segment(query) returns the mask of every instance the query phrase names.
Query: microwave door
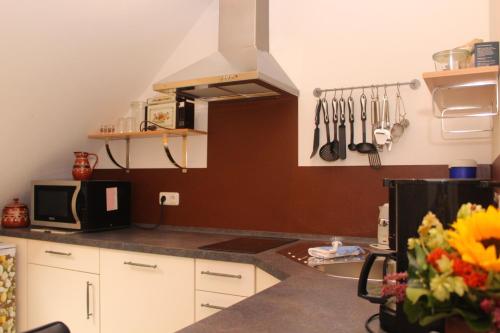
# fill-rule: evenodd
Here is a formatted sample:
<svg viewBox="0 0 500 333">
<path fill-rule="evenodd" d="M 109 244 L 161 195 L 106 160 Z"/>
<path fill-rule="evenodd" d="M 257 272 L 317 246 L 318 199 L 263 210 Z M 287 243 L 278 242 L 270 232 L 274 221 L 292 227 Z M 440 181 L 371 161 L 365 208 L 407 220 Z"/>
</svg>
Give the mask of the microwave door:
<svg viewBox="0 0 500 333">
<path fill-rule="evenodd" d="M 41 226 L 72 229 L 81 229 L 81 222 L 78 215 L 77 208 L 78 195 L 81 189 L 81 182 L 66 181 L 67 182 L 51 185 L 46 184 L 34 185 L 33 189 L 32 206 L 33 224 Z"/>
</svg>

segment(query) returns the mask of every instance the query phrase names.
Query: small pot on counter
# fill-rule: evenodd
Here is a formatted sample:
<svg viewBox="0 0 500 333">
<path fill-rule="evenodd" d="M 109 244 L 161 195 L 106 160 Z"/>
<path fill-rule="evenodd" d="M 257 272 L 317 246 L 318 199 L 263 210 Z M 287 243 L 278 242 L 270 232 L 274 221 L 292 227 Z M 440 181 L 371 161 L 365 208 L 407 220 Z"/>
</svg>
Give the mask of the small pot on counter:
<svg viewBox="0 0 500 333">
<path fill-rule="evenodd" d="M 29 227 L 30 223 L 28 211 L 28 207 L 24 204 L 20 202 L 18 198 L 14 198 L 13 201 L 6 205 L 3 210 L 2 218 L 1 223 L 2 227 L 7 228 Z"/>
</svg>

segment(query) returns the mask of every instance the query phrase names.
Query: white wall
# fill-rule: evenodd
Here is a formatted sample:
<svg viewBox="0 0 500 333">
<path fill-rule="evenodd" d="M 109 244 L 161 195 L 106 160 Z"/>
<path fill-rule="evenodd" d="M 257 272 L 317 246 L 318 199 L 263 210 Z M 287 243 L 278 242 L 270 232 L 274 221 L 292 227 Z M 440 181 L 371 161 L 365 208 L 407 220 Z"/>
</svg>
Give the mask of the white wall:
<svg viewBox="0 0 500 333">
<path fill-rule="evenodd" d="M 218 1 L 211 0 L 209 5 L 193 26 L 188 31 L 176 49 L 169 56 L 158 71 L 143 88 L 142 94 L 137 98 L 141 101 L 158 94 L 153 92 L 152 85 L 162 79 L 216 51 L 218 36 Z M 148 139 L 132 140 L 130 146 L 130 164 L 131 168 L 174 168 L 165 155 L 160 137 Z M 207 168 L 207 136 L 188 137 L 188 164 L 190 168 Z M 202 130 L 208 130 L 207 111 L 208 107 L 206 103 L 200 102 L 196 104 L 195 120 L 196 128 Z M 98 167 L 103 168 L 116 168 L 106 156 L 106 151 L 101 142 L 93 142 L 92 146 L 93 150 L 98 152 L 99 156 L 103 156 L 103 161 Z M 117 160 L 124 165 L 125 155 L 125 142 L 111 142 L 110 147 Z M 171 138 L 169 144 L 174 158 L 181 162 L 181 138 Z"/>
<path fill-rule="evenodd" d="M 14 196 L 20 196 L 27 203 L 31 180 L 39 178 L 71 178 L 71 169 L 74 158 L 72 152 L 89 148 L 88 132 L 95 130 L 101 122 L 113 121 L 128 108 L 129 101 L 136 99 L 158 71 L 199 16 L 209 4 L 211 0 L 169 0 L 111 0 L 105 1 L 93 0 L 80 2 L 61 0 L 33 1 L 3 1 L 0 13 L 0 121 L 2 127 L 0 134 L 1 159 L 0 164 L 0 207 Z"/>
<path fill-rule="evenodd" d="M 468 0 L 411 1 L 385 0 L 381 2 L 358 0 L 345 1 L 339 0 L 270 0 L 270 42 L 271 52 L 300 90 L 299 107 L 299 141 L 298 164 L 302 166 L 343 165 L 367 165 L 367 157 L 350 152 L 347 160 L 333 163 L 324 162 L 317 156 L 311 160 L 309 156 L 311 152 L 315 101 L 311 91 L 316 87 L 335 87 L 401 81 L 419 78 L 422 83 L 421 89 L 415 91 L 405 87 L 402 91 L 411 125 L 390 153 L 382 153 L 382 163 L 386 165 L 417 164 L 448 164 L 451 160 L 459 158 L 474 158 L 480 163 L 491 163 L 491 140 L 443 141 L 440 132 L 440 122 L 431 116 L 431 96 L 421 78 L 422 72 L 434 70 L 432 54 L 437 51 L 454 47 L 476 37 L 488 40 L 490 32 L 489 0 L 475 1 L 473 7 Z M 211 53 L 217 46 L 217 0 L 214 1 L 162 68 L 143 94 L 143 98 L 152 95 L 151 84 L 186 65 Z M 171 166 L 163 155 L 159 141 L 151 139 L 133 141 L 132 166 L 137 167 L 162 168 Z M 200 138 L 191 141 L 189 158 L 192 167 L 204 167 L 206 163 L 206 141 Z M 360 141 L 359 110 L 359 92 L 355 92 L 357 119 L 356 141 Z M 199 126 L 206 128 L 205 115 L 203 110 Z M 395 94 L 393 88 L 389 90 L 393 111 Z M 324 142 L 325 128 L 321 126 L 322 141 Z M 112 167 L 111 163 L 102 163 L 101 167 Z M 178 150 L 181 144 L 174 144 Z"/>
<path fill-rule="evenodd" d="M 417 77 L 421 80 L 421 72 L 434 70 L 432 53 L 459 45 L 475 37 L 488 39 L 489 31 L 488 1 L 475 1 L 473 8 L 467 0 L 413 1 L 386 0 L 382 1 L 315 1 L 314 5 L 304 8 L 302 0 L 295 0 L 284 3 L 280 1 L 273 1 L 272 30 L 272 52 L 285 67 L 301 91 L 299 106 L 299 165 L 332 165 L 317 158 L 310 160 L 312 141 L 315 101 L 311 93 L 315 87 L 335 87 L 411 80 Z M 411 125 L 390 153 L 384 152 L 381 156 L 383 164 L 446 164 L 452 159 L 470 157 L 482 163 L 490 163 L 490 141 L 476 142 L 471 141 L 446 142 L 441 139 L 439 121 L 430 115 L 431 100 L 427 87 L 423 83 L 421 89 L 414 91 L 403 87 L 402 92 Z M 367 165 L 367 158 L 358 154 L 350 154 L 347 159 L 334 165 Z M 395 95 L 391 88 L 390 95 L 393 108 Z M 355 92 L 355 101 L 359 99 L 359 92 Z M 356 136 L 359 142 L 361 136 L 359 131 Z M 321 126 L 322 136 L 326 131 Z"/>
<path fill-rule="evenodd" d="M 493 41 L 500 41 L 500 1 L 496 0 L 490 0 L 490 39 Z M 492 149 L 492 159 L 495 160 L 500 154 L 500 117 L 497 118 L 494 124 L 494 133 Z"/>
</svg>

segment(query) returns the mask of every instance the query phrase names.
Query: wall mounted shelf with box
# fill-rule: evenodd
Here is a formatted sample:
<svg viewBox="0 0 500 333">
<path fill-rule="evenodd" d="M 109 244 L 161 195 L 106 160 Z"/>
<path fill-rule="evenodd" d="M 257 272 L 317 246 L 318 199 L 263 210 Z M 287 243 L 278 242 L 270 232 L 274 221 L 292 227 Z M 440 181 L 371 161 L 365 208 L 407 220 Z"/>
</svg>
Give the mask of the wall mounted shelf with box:
<svg viewBox="0 0 500 333">
<path fill-rule="evenodd" d="M 499 65 L 495 66 L 489 66 L 423 73 L 423 77 L 432 95 L 432 110 L 435 117 L 441 119 L 441 131 L 444 138 L 449 139 L 463 138 L 463 134 L 472 133 L 491 132 L 493 129 L 493 118 L 499 114 L 499 108 L 498 104 L 499 96 Z M 454 128 L 447 126 L 455 119 L 468 119 L 469 128 L 460 127 Z"/>
<path fill-rule="evenodd" d="M 207 132 L 193 129 L 161 129 L 163 130 L 135 132 L 117 133 L 96 133 L 88 135 L 88 139 L 97 139 L 105 141 L 106 149 L 108 155 L 112 162 L 117 166 L 128 171 L 130 162 L 129 159 L 130 139 L 136 139 L 156 137 L 161 137 L 165 152 L 168 158 L 176 167 L 181 168 L 184 173 L 187 172 L 187 156 L 188 152 L 187 147 L 187 137 L 192 136 L 207 135 Z M 108 142 L 112 140 L 126 140 L 126 156 L 125 167 L 118 163 L 112 154 Z M 168 144 L 169 137 L 182 137 L 182 161 L 180 164 L 176 162 L 171 153 Z"/>
</svg>

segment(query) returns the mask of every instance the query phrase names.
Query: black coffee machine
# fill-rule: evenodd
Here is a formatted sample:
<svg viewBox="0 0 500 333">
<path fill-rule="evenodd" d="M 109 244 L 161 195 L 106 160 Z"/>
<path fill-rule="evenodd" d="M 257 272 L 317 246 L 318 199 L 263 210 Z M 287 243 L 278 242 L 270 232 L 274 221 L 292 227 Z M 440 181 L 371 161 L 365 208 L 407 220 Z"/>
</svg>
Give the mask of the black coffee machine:
<svg viewBox="0 0 500 333">
<path fill-rule="evenodd" d="M 407 239 L 418 235 L 417 230 L 424 216 L 431 210 L 443 224 L 448 225 L 455 221 L 457 211 L 462 204 L 470 202 L 480 204 L 484 207 L 494 204 L 494 188 L 500 184 L 486 180 L 444 179 L 403 179 L 395 180 L 385 179 L 383 185 L 389 189 L 389 241 L 390 253 L 371 253 L 367 258 L 361 272 L 358 287 L 358 296 L 380 305 L 379 319 L 381 328 L 388 333 L 404 332 L 409 333 L 420 333 L 434 331 L 444 332 L 443 323 L 439 322 L 427 327 L 410 324 L 406 319 L 402 304 L 387 306 L 384 298 L 379 295 L 370 295 L 367 291 L 368 276 L 374 263 L 379 256 L 385 259 L 383 274 L 385 275 L 388 261 L 395 261 L 396 271 L 401 272 L 408 270 L 407 247 Z"/>
</svg>

